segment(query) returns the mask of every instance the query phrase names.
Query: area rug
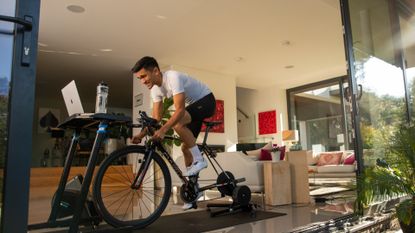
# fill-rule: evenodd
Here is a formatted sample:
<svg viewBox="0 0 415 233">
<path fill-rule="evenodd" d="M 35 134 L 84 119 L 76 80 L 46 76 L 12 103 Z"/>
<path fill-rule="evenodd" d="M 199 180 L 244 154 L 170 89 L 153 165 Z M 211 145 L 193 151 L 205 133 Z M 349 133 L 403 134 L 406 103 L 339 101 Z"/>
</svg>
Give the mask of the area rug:
<svg viewBox="0 0 415 233">
<path fill-rule="evenodd" d="M 311 191 L 310 190 L 310 195 L 313 196 L 319 196 L 331 194 L 337 193 L 345 191 L 350 190 L 350 188 L 344 187 L 322 187 L 320 188 L 315 189 Z"/>
</svg>

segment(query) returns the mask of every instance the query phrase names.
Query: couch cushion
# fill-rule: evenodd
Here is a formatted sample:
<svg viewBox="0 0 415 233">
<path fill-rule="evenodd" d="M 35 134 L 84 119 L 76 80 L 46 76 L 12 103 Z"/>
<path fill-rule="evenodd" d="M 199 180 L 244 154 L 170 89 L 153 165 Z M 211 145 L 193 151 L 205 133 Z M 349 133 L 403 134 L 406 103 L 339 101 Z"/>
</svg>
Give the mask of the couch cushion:
<svg viewBox="0 0 415 233">
<path fill-rule="evenodd" d="M 308 173 L 313 173 L 318 172 L 318 168 L 317 170 L 318 166 L 314 166 L 310 165 L 308 167 Z"/>
<path fill-rule="evenodd" d="M 340 164 L 341 159 L 343 154 L 343 152 L 339 151 L 341 152 L 324 152 L 320 153 L 317 164 L 318 166 L 331 165 L 336 165 Z"/>
<path fill-rule="evenodd" d="M 307 154 L 307 164 L 310 165 L 315 165 L 318 161 L 319 157 L 318 154 L 308 153 Z"/>
<path fill-rule="evenodd" d="M 325 166 L 318 166 L 317 169 L 318 173 L 347 173 L 354 172 L 355 170 L 355 166 L 353 165 L 327 165 Z"/>
<path fill-rule="evenodd" d="M 259 160 L 259 159 L 261 155 L 261 151 L 262 149 L 270 151 L 272 148 L 272 142 L 267 143 L 265 146 L 262 147 L 262 148 L 255 150 L 247 151 L 243 152 L 245 153 L 250 157 L 251 157 L 252 160 Z"/>
<path fill-rule="evenodd" d="M 354 153 L 352 154 L 350 154 L 344 159 L 343 164 L 346 165 L 353 165 L 355 161 L 355 157 Z"/>
</svg>

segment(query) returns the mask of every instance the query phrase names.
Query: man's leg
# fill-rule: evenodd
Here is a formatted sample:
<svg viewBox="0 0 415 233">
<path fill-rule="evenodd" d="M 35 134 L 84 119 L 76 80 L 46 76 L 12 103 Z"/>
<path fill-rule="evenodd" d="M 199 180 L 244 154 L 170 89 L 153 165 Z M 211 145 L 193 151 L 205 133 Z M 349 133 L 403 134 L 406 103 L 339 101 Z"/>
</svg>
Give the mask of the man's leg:
<svg viewBox="0 0 415 233">
<path fill-rule="evenodd" d="M 193 163 L 193 164 L 198 161 L 205 162 L 202 157 L 201 153 L 196 144 L 196 139 L 193 134 L 192 132 L 186 125 L 191 122 L 191 118 L 190 114 L 186 111 L 184 117 L 174 126 L 174 130 L 178 133 L 180 137 L 183 142 L 182 151 L 185 157 L 185 163 L 187 167 Z M 204 168 L 207 166 L 203 165 L 205 166 L 200 166 Z M 192 172 L 190 175 L 194 175 Z M 195 171 L 199 170 L 201 169 L 195 169 L 197 170 Z"/>
<path fill-rule="evenodd" d="M 182 145 L 181 149 L 183 153 L 184 157 L 185 165 L 186 167 L 190 167 L 191 166 L 193 162 L 193 158 L 192 155 L 189 150 L 188 146 L 184 143 L 182 143 Z"/>
</svg>

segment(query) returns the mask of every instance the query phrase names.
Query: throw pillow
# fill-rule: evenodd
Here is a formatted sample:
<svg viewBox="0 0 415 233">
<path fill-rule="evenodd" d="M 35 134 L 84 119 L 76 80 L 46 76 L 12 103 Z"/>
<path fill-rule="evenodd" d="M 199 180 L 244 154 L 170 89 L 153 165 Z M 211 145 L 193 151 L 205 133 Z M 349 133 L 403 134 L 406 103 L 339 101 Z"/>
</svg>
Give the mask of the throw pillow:
<svg viewBox="0 0 415 233">
<path fill-rule="evenodd" d="M 355 161 L 355 157 L 354 153 L 349 155 L 344 159 L 344 160 L 343 164 L 346 165 L 353 165 Z"/>
<path fill-rule="evenodd" d="M 343 152 L 339 151 L 341 152 L 324 152 L 320 153 L 319 159 L 317 163 L 318 166 L 331 165 L 336 165 L 340 164 L 341 159 L 343 154 Z"/>
<path fill-rule="evenodd" d="M 259 159 L 260 161 L 271 160 L 272 160 L 272 157 L 270 151 L 262 149 L 261 148 L 261 153 Z"/>
<path fill-rule="evenodd" d="M 286 148 L 286 146 L 281 146 L 279 149 L 281 153 L 280 154 L 280 159 L 281 161 L 284 160 L 285 156 Z"/>
</svg>

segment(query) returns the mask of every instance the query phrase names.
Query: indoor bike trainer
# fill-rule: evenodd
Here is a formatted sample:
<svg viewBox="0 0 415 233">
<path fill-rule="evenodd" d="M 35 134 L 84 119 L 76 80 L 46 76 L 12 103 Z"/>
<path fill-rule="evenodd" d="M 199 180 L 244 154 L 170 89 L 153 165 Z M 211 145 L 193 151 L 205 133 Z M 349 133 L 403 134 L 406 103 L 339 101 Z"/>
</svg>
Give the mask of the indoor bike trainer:
<svg viewBox="0 0 415 233">
<path fill-rule="evenodd" d="M 222 197 L 228 196 L 232 197 L 233 202 L 229 204 L 211 203 L 207 205 L 209 211 L 211 211 L 211 217 L 217 216 L 217 215 L 234 213 L 238 211 L 250 211 L 251 215 L 255 217 L 255 210 L 256 206 L 250 202 L 251 198 L 251 191 L 247 185 L 238 185 L 238 183 L 244 182 L 245 178 L 236 179 L 232 173 L 223 169 L 216 159 L 217 154 L 207 144 L 207 139 L 209 131 L 214 126 L 222 123 L 223 122 L 209 121 L 205 121 L 203 122 L 206 126 L 203 143 L 198 145 L 200 150 L 206 157 L 218 176 L 217 177 L 216 183 L 199 188 L 197 185 L 198 181 L 198 175 L 189 177 L 190 182 L 183 184 L 180 189 L 181 199 L 187 202 L 193 203 L 193 208 L 197 208 L 196 204 L 198 193 L 210 189 L 217 188 Z M 212 211 L 211 207 L 218 207 L 223 208 L 220 210 Z"/>
</svg>

